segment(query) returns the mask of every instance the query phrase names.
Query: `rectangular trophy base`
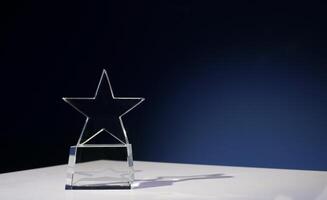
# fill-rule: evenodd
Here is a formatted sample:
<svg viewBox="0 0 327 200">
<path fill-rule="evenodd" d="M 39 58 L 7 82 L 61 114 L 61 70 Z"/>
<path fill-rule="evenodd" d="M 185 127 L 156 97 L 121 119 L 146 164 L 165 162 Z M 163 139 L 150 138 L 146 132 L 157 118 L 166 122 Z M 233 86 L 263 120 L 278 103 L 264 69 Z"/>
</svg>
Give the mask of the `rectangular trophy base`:
<svg viewBox="0 0 327 200">
<path fill-rule="evenodd" d="M 124 186 L 122 185 L 115 185 L 117 186 L 113 185 L 109 186 L 104 185 L 96 186 L 76 186 L 66 185 L 65 188 L 67 190 L 108 190 L 112 189 L 116 190 L 117 189 L 122 190 L 127 189 L 131 189 L 131 186 L 129 185 Z"/>
<path fill-rule="evenodd" d="M 134 175 L 132 153 L 131 144 L 98 145 L 84 144 L 85 145 L 71 146 L 70 150 L 69 161 L 67 172 L 67 179 L 65 189 L 68 190 L 98 190 L 121 189 L 131 189 L 131 185 L 134 179 Z"/>
</svg>

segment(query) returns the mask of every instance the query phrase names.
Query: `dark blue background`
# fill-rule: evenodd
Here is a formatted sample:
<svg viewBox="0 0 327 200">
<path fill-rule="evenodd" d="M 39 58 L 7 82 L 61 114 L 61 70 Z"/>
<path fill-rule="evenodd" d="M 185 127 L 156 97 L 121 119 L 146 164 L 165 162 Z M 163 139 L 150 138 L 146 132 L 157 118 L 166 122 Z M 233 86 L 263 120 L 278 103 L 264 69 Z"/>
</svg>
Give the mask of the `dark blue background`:
<svg viewBox="0 0 327 200">
<path fill-rule="evenodd" d="M 93 2 L 79 1 L 74 2 L 14 1 L 1 5 L 1 69 L 0 74 L 1 104 L 1 172 L 67 163 L 68 147 L 76 142 L 85 119 L 61 100 L 62 96 L 93 96 L 103 68 L 108 70 L 116 96 L 142 96 L 147 99 L 141 106 L 126 117 L 125 122 L 133 148 L 135 160 L 142 160 L 262 167 L 327 170 L 327 124 L 327 71 L 326 6 L 322 4 L 280 3 L 257 3 L 253 2 L 209 3 L 201 1 L 161 1 L 151 2 L 139 1 L 121 2 L 115 1 Z"/>
</svg>

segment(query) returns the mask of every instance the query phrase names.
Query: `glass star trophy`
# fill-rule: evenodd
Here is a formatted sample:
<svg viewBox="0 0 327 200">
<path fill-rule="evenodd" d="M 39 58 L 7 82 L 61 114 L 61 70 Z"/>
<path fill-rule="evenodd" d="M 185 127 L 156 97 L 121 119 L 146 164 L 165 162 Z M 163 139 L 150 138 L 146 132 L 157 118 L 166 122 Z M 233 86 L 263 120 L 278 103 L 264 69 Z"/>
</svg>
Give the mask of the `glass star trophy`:
<svg viewBox="0 0 327 200">
<path fill-rule="evenodd" d="M 129 142 L 122 118 L 129 112 L 141 103 L 145 99 L 138 97 L 115 97 L 113 92 L 107 72 L 103 70 L 102 74 L 95 93 L 94 97 L 72 98 L 64 98 L 62 99 L 87 118 L 80 136 L 76 145 L 70 147 L 66 184 L 65 188 L 69 190 L 80 189 L 130 189 L 134 178 L 132 147 Z"/>
</svg>

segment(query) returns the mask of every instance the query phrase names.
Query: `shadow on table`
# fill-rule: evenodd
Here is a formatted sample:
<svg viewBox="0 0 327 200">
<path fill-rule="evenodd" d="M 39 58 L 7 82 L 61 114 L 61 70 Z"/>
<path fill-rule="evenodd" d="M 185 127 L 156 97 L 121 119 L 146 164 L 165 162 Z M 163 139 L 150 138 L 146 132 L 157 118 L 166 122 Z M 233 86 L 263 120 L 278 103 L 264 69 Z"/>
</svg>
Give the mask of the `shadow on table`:
<svg viewBox="0 0 327 200">
<path fill-rule="evenodd" d="M 174 183 L 188 181 L 197 180 L 216 179 L 229 178 L 233 178 L 233 176 L 229 176 L 219 173 L 217 174 L 208 174 L 202 175 L 182 176 L 162 176 L 152 179 L 143 179 L 135 180 L 136 184 L 133 187 L 133 189 L 141 189 L 155 187 L 170 186 L 174 184 Z"/>
</svg>

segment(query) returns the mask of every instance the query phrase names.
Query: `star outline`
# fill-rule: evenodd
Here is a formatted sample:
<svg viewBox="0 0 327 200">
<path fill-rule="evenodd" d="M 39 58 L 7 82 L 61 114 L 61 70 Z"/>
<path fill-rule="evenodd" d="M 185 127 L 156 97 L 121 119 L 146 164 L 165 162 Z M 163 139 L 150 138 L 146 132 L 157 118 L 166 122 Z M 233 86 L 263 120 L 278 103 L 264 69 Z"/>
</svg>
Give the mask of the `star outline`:
<svg viewBox="0 0 327 200">
<path fill-rule="evenodd" d="M 125 145 L 126 145 L 130 144 L 128 138 L 126 130 L 123 122 L 122 117 L 132 110 L 140 104 L 146 99 L 142 97 L 116 97 L 114 94 L 108 74 L 106 70 L 107 69 L 103 69 L 100 79 L 98 83 L 96 91 L 94 97 L 63 97 L 62 99 L 80 113 L 86 117 L 86 119 L 81 132 L 80 136 L 76 145 L 77 146 L 85 145 L 86 143 L 95 137 L 103 131 L 105 131 L 115 138 L 116 139 Z M 90 118 L 89 116 L 88 116 L 78 108 L 70 102 L 69 103 L 70 98 L 72 100 L 95 100 L 98 94 L 99 89 L 104 77 L 106 78 L 106 81 L 109 85 L 111 97 L 114 99 L 122 99 L 120 100 L 126 99 L 130 99 L 139 100 L 139 102 L 134 105 L 130 108 L 128 109 L 118 117 L 124 136 L 126 142 L 121 141 L 121 140 L 112 133 L 104 128 L 101 129 L 95 133 L 95 134 L 88 138 L 82 143 L 81 142 L 83 136 L 85 131 L 86 125 L 87 125 Z"/>
</svg>

